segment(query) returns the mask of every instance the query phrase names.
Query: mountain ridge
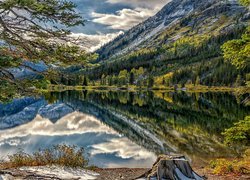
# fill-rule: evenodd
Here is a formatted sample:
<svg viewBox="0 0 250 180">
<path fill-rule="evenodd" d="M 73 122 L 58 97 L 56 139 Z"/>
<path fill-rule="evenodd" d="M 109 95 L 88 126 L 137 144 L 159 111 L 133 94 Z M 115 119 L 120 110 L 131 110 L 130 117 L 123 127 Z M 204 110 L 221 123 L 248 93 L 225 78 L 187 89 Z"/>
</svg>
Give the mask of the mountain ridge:
<svg viewBox="0 0 250 180">
<path fill-rule="evenodd" d="M 96 51 L 100 56 L 99 60 L 103 60 L 125 54 L 130 51 L 135 50 L 155 37 L 163 32 L 167 29 L 172 27 L 180 21 L 190 16 L 191 20 L 197 16 L 202 15 L 204 20 L 209 17 L 223 14 L 224 13 L 230 16 L 234 16 L 237 14 L 246 13 L 247 10 L 238 4 L 237 0 L 232 0 L 228 1 L 224 0 L 189 0 L 173 0 L 165 5 L 156 15 L 151 17 L 127 31 L 122 35 L 119 36 Z M 193 22 L 193 25 L 197 24 L 203 22 Z M 190 24 L 187 25 L 190 26 Z"/>
</svg>

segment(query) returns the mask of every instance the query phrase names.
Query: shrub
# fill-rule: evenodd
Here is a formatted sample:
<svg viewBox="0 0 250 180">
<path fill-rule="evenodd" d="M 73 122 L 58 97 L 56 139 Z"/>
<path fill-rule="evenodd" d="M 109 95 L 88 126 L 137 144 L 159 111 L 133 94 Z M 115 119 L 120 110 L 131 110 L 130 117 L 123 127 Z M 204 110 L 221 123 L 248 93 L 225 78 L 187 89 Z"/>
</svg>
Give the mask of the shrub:
<svg viewBox="0 0 250 180">
<path fill-rule="evenodd" d="M 232 173 L 235 174 L 249 174 L 250 172 L 250 149 L 247 149 L 245 153 L 243 157 L 244 158 L 238 159 L 229 160 L 225 159 L 218 159 L 210 161 L 210 168 L 214 169 L 213 170 L 213 173 L 216 174 L 223 175 Z"/>
<path fill-rule="evenodd" d="M 30 155 L 31 154 L 26 154 L 25 152 L 21 151 L 15 154 L 8 156 L 9 160 L 6 164 L 11 167 L 33 166 L 57 165 L 62 166 L 75 168 L 78 167 L 86 167 L 88 163 L 88 161 L 84 156 L 84 149 L 82 148 L 77 148 L 76 146 L 60 145 L 56 145 L 51 148 L 40 150 Z"/>
<path fill-rule="evenodd" d="M 239 143 L 247 146 L 250 145 L 250 116 L 246 116 L 244 120 L 242 120 L 234 124 L 234 126 L 230 128 L 225 130 L 226 131 L 222 133 L 225 137 L 225 141 L 224 139 L 225 144 L 229 145 L 234 144 L 239 144 Z"/>
</svg>

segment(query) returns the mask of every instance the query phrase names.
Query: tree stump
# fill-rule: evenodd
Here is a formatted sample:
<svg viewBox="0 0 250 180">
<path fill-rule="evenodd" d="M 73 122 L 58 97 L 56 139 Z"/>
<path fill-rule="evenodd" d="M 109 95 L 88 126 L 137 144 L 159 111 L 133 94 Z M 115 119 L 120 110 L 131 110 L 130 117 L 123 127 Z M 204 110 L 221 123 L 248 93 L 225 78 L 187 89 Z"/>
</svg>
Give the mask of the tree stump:
<svg viewBox="0 0 250 180">
<path fill-rule="evenodd" d="M 137 179 L 144 178 L 148 180 L 154 179 L 155 180 L 165 180 L 163 179 L 172 180 L 203 180 L 207 178 L 200 176 L 196 173 L 194 172 L 189 163 L 186 159 L 185 156 L 174 156 L 164 155 L 160 155 L 157 159 L 155 163 L 153 165 L 152 169 L 147 172 Z"/>
</svg>

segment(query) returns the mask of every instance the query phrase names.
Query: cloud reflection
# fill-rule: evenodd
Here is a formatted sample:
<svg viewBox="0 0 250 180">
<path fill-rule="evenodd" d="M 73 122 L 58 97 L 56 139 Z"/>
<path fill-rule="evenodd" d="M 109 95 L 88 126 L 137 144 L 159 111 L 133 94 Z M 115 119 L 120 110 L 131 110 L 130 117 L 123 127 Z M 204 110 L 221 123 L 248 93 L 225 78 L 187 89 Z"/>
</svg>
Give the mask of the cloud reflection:
<svg viewBox="0 0 250 180">
<path fill-rule="evenodd" d="M 117 157 L 122 157 L 123 159 L 127 159 L 132 158 L 136 160 L 151 158 L 152 158 L 152 153 L 147 151 L 141 147 L 139 146 L 135 146 L 134 143 L 133 143 L 126 138 L 124 137 L 117 139 L 110 139 L 110 141 L 94 145 L 93 146 L 94 150 L 92 152 L 93 155 L 97 154 L 106 153 L 115 153 Z"/>
<path fill-rule="evenodd" d="M 156 157 L 153 153 L 148 151 L 117 132 L 103 123 L 95 117 L 90 115 L 79 112 L 73 112 L 63 117 L 54 123 L 47 119 L 37 115 L 34 120 L 26 124 L 10 129 L 0 131 L 0 151 L 1 156 L 6 156 L 17 151 L 19 147 L 22 148 L 29 153 L 41 148 L 50 147 L 58 143 L 63 143 L 85 147 L 86 150 L 90 155 L 93 165 L 101 159 L 102 163 L 98 166 L 109 167 L 112 165 L 112 167 L 140 167 L 142 163 L 144 167 L 150 167 Z"/>
<path fill-rule="evenodd" d="M 97 133 L 118 134 L 114 130 L 106 126 L 105 126 L 98 120 L 93 116 L 88 115 L 78 112 L 73 112 L 59 119 L 54 125 L 49 119 L 43 118 L 39 115 L 36 116 L 34 120 L 28 123 L 14 128 L 1 131 L 0 132 L 0 142 L 4 139 L 16 137 L 23 137 L 29 135 L 39 135 L 54 136 L 58 136 L 76 134 L 88 133 L 92 132 Z"/>
</svg>

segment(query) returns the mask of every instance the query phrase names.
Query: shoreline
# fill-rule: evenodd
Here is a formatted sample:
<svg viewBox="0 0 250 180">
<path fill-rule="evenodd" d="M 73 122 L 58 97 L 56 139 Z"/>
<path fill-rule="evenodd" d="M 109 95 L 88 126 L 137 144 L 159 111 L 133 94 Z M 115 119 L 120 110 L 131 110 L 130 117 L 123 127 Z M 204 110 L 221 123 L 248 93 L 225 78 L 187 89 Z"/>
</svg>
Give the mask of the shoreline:
<svg viewBox="0 0 250 180">
<path fill-rule="evenodd" d="M 172 92 L 176 92 L 180 91 L 185 92 L 191 92 L 189 93 L 196 92 L 239 92 L 250 93 L 250 87 L 243 86 L 241 87 L 211 86 L 212 87 L 206 86 L 187 86 L 182 88 L 166 87 L 157 87 L 149 88 L 145 87 L 127 86 L 117 87 L 119 86 L 75 86 L 55 85 L 51 85 L 46 89 L 38 89 L 38 91 L 46 92 L 61 91 L 74 90 L 78 91 L 80 90 L 99 91 L 126 91 L 130 92 L 143 91 L 153 91 Z"/>
<path fill-rule="evenodd" d="M 44 166 L 38 167 L 24 167 L 20 168 L 2 169 L 0 167 L 0 179 L 3 178 L 9 179 L 13 178 L 26 179 L 33 178 L 33 179 L 37 178 L 56 179 L 85 179 L 108 180 L 124 180 L 141 179 L 145 179 L 139 177 L 143 174 L 149 170 L 149 168 L 97 168 L 93 170 L 83 169 L 84 168 L 78 169 L 71 169 L 63 168 L 55 166 L 49 167 Z M 199 175 L 204 176 L 208 179 L 225 180 L 229 179 L 232 180 L 248 179 L 250 176 L 248 175 L 237 175 L 233 174 L 219 175 L 213 174 L 209 169 L 202 167 L 193 167 L 194 171 L 198 173 Z"/>
</svg>

